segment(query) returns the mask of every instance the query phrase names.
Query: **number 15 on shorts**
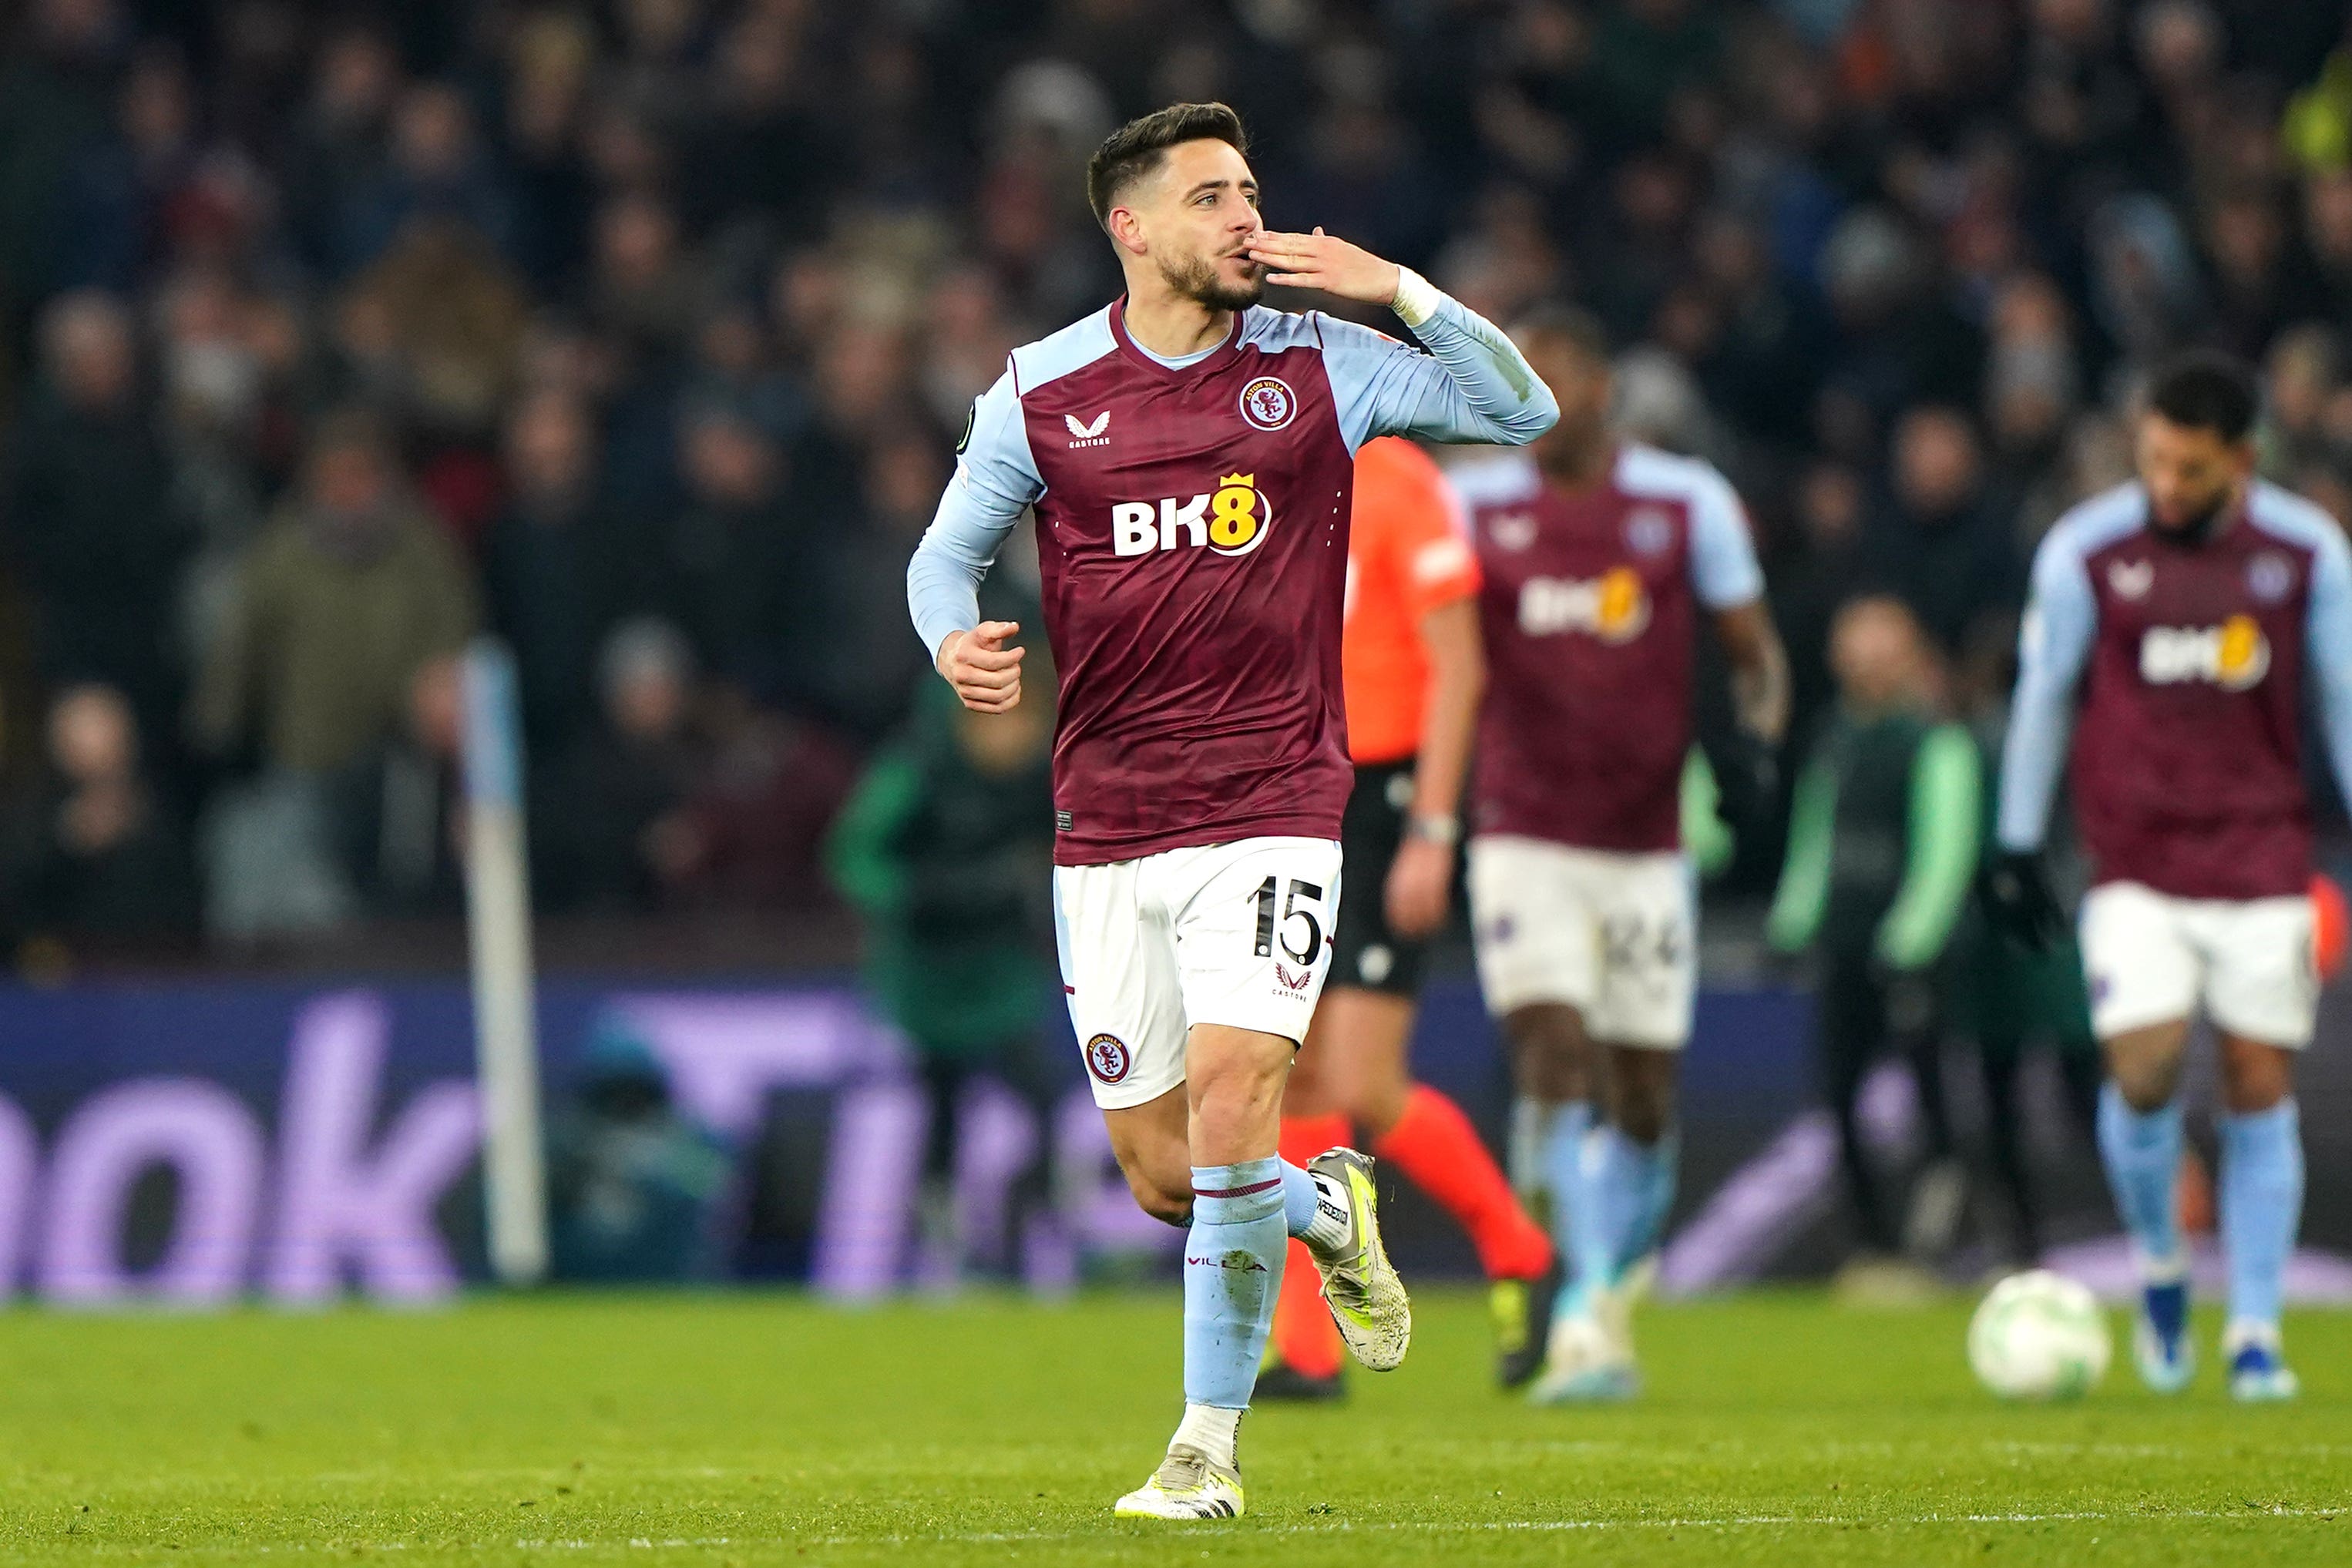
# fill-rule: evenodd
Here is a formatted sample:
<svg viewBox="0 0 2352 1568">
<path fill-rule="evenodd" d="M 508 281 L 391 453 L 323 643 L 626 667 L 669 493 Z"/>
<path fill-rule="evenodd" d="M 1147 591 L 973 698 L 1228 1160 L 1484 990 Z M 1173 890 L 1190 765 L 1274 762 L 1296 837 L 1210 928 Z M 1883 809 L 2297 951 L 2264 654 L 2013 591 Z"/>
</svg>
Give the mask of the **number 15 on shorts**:
<svg viewBox="0 0 2352 1568">
<path fill-rule="evenodd" d="M 1256 909 L 1254 956 L 1273 957 L 1278 938 L 1283 952 L 1292 962 L 1311 968 L 1318 959 L 1324 946 L 1321 907 L 1325 889 L 1300 878 L 1289 878 L 1278 916 L 1276 913 L 1277 876 L 1267 875 L 1253 895 Z M 1300 938 L 1295 946 L 1293 937 Z"/>
</svg>

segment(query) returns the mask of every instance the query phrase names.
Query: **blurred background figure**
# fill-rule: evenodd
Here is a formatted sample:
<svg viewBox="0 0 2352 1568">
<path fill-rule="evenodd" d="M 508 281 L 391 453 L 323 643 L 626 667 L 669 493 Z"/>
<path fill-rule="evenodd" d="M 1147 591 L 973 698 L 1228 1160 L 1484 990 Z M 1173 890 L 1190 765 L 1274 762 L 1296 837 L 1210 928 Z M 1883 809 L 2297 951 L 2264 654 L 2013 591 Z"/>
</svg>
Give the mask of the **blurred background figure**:
<svg viewBox="0 0 2352 1568">
<path fill-rule="evenodd" d="M 1849 601 L 1833 621 L 1830 653 L 1839 695 L 1811 747 L 1796 788 L 1787 856 L 1767 931 L 1773 947 L 1784 953 L 1819 953 L 1817 1040 L 1823 1090 L 1835 1118 L 1847 1190 L 1862 1251 L 1849 1267 L 1857 1289 L 1900 1288 L 1895 1259 L 1931 1264 L 1953 1240 L 1965 1193 L 1941 1078 L 1948 946 L 1970 894 L 1982 832 L 1982 766 L 1972 737 L 1937 712 L 1935 659 L 1915 615 L 1897 599 L 1870 595 Z M 1910 1069 L 1926 1156 L 1915 1181 L 1882 1168 L 1862 1098 L 1872 1066 L 1890 1055 Z"/>
<path fill-rule="evenodd" d="M 962 1266 L 1004 1275 L 1018 1268 L 1019 1208 L 1036 1213 L 1045 1192 L 1042 1142 L 1033 1149 L 1012 1224 L 997 1235 L 974 1235 L 954 1204 L 959 1145 L 971 1089 L 983 1074 L 1012 1089 L 1036 1113 L 1041 1135 L 1066 1064 L 1046 1062 L 1039 1048 L 1055 990 L 1047 893 L 1053 842 L 1049 746 L 1052 729 L 1050 679 L 1030 671 L 1028 701 L 1003 715 L 966 711 L 944 685 L 923 693 L 908 733 L 866 772 L 834 830 L 826 856 L 836 883 L 866 921 L 864 976 L 870 993 L 913 1045 L 930 1101 L 922 1215 L 928 1242 Z"/>
<path fill-rule="evenodd" d="M 115 687 L 88 684 L 68 687 L 53 702 L 47 724 L 47 758 L 41 775 L 11 812 L 0 883 L 5 891 L 6 928 L 22 968 L 54 977 L 85 944 L 102 947 L 152 940 L 185 929 L 196 897 L 189 841 L 175 803 L 159 793 L 142 757 L 139 725 L 127 698 Z"/>
<path fill-rule="evenodd" d="M 569 1095 L 555 1107 L 548 1133 L 548 1188 L 552 1278 L 574 1283 L 683 1282 L 715 1279 L 723 1257 L 718 1218 L 730 1180 L 731 1153 L 722 1139 L 674 1103 L 668 1073 L 645 1041 L 616 1014 L 597 1020 Z"/>
</svg>

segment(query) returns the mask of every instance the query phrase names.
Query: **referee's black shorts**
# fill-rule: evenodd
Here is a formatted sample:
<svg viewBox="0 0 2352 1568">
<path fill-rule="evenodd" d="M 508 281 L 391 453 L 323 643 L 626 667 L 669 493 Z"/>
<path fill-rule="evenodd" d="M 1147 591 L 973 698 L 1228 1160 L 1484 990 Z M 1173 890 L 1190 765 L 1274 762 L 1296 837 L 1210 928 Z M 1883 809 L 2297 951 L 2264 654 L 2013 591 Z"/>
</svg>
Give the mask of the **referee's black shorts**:
<svg viewBox="0 0 2352 1568">
<path fill-rule="evenodd" d="M 1385 914 L 1385 889 L 1390 869 L 1401 845 L 1414 789 L 1415 759 L 1409 758 L 1393 762 L 1359 765 L 1342 822 L 1343 892 L 1334 937 L 1334 960 L 1328 985 L 1350 986 L 1410 998 L 1417 996 L 1425 967 L 1427 944 L 1424 940 L 1401 938 L 1391 930 Z"/>
</svg>

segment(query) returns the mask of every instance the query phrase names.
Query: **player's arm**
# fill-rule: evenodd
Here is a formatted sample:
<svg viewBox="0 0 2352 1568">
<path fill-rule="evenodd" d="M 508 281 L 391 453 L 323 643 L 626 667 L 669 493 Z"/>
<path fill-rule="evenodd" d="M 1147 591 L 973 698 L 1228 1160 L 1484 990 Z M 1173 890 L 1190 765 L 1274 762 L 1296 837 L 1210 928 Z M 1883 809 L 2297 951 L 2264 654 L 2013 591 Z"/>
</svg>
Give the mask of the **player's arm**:
<svg viewBox="0 0 2352 1568">
<path fill-rule="evenodd" d="M 1798 953 L 1812 943 L 1825 911 L 1834 850 L 1838 789 L 1836 776 L 1825 758 L 1817 754 L 1799 777 L 1793 800 L 1783 867 L 1767 922 L 1767 938 L 1771 946 L 1783 953 Z"/>
<path fill-rule="evenodd" d="M 2352 803 L 2352 548 L 2332 528 L 2323 534 L 2315 556 L 2307 611 L 2306 648 L 2326 745 L 2339 791 L 2347 803 Z"/>
<path fill-rule="evenodd" d="M 1905 873 L 1894 903 L 1877 930 L 1876 950 L 1878 958 L 1891 969 L 1908 973 L 1926 967 L 1941 954 L 1963 909 L 1974 880 L 1982 832 L 1982 768 L 1975 740 L 1962 726 L 1947 723 L 1925 735 L 1913 761 L 1907 820 L 1907 852 Z"/>
<path fill-rule="evenodd" d="M 1714 633 L 1728 664 L 1735 732 L 1708 757 L 1721 816 L 1738 831 L 1765 827 L 1777 809 L 1780 782 L 1778 750 L 1790 721 L 1790 686 L 1787 655 L 1764 599 L 1764 580 L 1745 512 L 1728 481 L 1707 468 L 1692 493 L 1690 574 L 1696 597 L 1711 612 Z"/>
<path fill-rule="evenodd" d="M 2095 601 L 2081 553 L 2063 526 L 2045 538 L 2035 557 L 2030 596 L 2021 625 L 2018 677 L 2002 751 L 1995 831 L 1996 852 L 1984 874 L 1989 911 L 1997 925 L 2030 946 L 2048 946 L 2063 933 L 2064 920 L 2042 877 L 2038 860 L 2073 725 L 2075 692 L 2095 631 Z"/>
<path fill-rule="evenodd" d="M 1344 433 L 1351 449 L 1380 434 L 1411 434 L 1441 442 L 1524 445 L 1550 428 L 1558 417 L 1557 401 L 1504 333 L 1412 271 L 1319 230 L 1308 235 L 1263 233 L 1252 243 L 1251 256 L 1268 267 L 1268 282 L 1320 289 L 1338 298 L 1391 308 L 1429 350 L 1425 355 L 1370 329 L 1340 321 L 1323 322 L 1323 346 Z"/>
<path fill-rule="evenodd" d="M 1428 695 L 1405 840 L 1392 863 L 1384 895 L 1388 923 L 1402 936 L 1418 937 L 1434 934 L 1445 919 L 1460 831 L 1459 810 L 1486 672 L 1475 598 L 1466 592 L 1428 609 L 1420 619 L 1419 629 L 1430 663 Z"/>
<path fill-rule="evenodd" d="M 1019 702 L 1022 649 L 1003 645 L 1019 629 L 1017 623 L 980 622 L 977 589 L 1021 514 L 1044 490 L 1028 446 L 1011 371 L 975 402 L 955 468 L 929 528 L 908 564 L 908 591 L 911 619 L 937 668 L 968 707 L 985 712 L 1004 712 Z"/>
</svg>

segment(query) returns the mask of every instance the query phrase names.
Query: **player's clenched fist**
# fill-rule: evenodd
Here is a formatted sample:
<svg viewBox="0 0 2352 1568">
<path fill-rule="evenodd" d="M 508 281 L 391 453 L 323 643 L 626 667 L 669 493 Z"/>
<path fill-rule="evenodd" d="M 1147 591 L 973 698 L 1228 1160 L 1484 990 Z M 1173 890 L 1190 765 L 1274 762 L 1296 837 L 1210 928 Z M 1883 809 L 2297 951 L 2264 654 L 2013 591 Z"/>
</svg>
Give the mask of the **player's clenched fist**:
<svg viewBox="0 0 2352 1568">
<path fill-rule="evenodd" d="M 1021 695 L 1021 666 L 1025 649 L 1005 646 L 1005 640 L 1020 631 L 1018 622 L 984 622 L 971 631 L 955 632 L 943 640 L 935 662 L 939 673 L 949 682 L 968 709 L 989 713 L 1003 713 L 1017 705 Z"/>
<path fill-rule="evenodd" d="M 1396 298 L 1401 275 L 1399 267 L 1318 227 L 1309 235 L 1263 231 L 1250 237 L 1247 247 L 1250 258 L 1266 268 L 1268 283 L 1318 289 L 1341 298 L 1385 307 Z"/>
</svg>

